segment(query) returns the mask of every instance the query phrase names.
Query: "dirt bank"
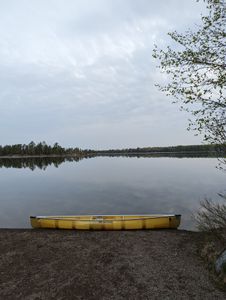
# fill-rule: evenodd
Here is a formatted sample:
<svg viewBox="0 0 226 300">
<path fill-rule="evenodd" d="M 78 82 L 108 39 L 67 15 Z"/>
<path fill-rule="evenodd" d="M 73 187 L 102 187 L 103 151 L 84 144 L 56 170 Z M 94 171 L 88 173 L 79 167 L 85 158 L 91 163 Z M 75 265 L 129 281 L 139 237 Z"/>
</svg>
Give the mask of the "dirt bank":
<svg viewBox="0 0 226 300">
<path fill-rule="evenodd" d="M 0 299 L 106 299 L 214 299 L 226 299 L 226 294 L 216 289 L 210 280 L 208 272 L 197 255 L 197 243 L 199 239 L 199 233 L 172 230 L 154 231 L 87 232 L 71 231 L 17 230 L 0 230 Z"/>
</svg>

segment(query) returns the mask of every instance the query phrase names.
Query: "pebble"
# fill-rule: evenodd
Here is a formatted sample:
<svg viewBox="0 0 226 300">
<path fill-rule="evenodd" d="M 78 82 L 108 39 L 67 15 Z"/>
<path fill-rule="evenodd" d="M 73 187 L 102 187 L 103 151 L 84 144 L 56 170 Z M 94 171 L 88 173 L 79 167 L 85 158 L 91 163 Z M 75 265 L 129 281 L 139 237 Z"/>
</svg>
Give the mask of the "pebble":
<svg viewBox="0 0 226 300">
<path fill-rule="evenodd" d="M 223 252 L 222 251 L 220 255 L 217 259 L 215 263 L 215 269 L 217 273 L 220 273 L 222 271 L 224 264 L 226 267 L 226 248 Z"/>
</svg>

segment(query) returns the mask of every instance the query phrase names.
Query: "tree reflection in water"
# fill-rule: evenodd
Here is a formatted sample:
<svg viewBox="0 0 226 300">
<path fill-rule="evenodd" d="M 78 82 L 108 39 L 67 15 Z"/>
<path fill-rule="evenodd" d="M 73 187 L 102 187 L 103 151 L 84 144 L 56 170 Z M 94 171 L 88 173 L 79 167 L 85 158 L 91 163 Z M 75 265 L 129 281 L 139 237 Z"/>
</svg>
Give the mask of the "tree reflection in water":
<svg viewBox="0 0 226 300">
<path fill-rule="evenodd" d="M 0 158 L 0 168 L 28 168 L 33 171 L 33 170 L 38 169 L 45 170 L 49 166 L 53 166 L 57 168 L 63 163 L 68 162 L 77 162 L 84 158 L 82 157 L 65 157 L 61 156 L 57 157 L 58 156 L 54 157 L 26 157 L 14 158 L 16 157 L 11 158 L 7 157 L 8 158 Z"/>
<path fill-rule="evenodd" d="M 147 157 L 153 158 L 164 157 L 185 158 L 194 157 L 192 158 L 205 157 L 217 157 L 216 155 L 203 152 L 185 153 L 158 153 L 146 154 L 132 153 L 134 154 L 126 153 L 125 154 L 119 153 L 111 153 L 111 154 L 102 152 L 104 153 L 99 154 L 79 156 L 57 156 L 27 157 L 0 157 L 0 168 L 28 168 L 33 171 L 33 170 L 38 169 L 45 170 L 49 166 L 53 166 L 57 168 L 62 164 L 66 162 L 77 162 L 85 158 L 104 157 L 122 157 L 149 158 Z"/>
</svg>

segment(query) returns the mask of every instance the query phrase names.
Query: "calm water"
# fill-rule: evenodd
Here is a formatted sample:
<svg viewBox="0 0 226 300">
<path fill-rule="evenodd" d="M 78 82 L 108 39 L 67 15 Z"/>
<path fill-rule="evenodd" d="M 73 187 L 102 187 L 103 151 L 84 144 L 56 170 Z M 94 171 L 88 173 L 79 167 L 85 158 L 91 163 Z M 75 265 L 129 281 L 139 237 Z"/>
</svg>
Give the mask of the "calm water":
<svg viewBox="0 0 226 300">
<path fill-rule="evenodd" d="M 0 160 L 0 227 L 7 228 L 22 228 L 29 227 L 29 215 L 79 214 L 106 214 L 173 213 L 182 214 L 182 223 L 181 228 L 194 229 L 194 221 L 192 215 L 199 206 L 199 201 L 206 197 L 219 200 L 217 193 L 226 191 L 226 174 L 216 169 L 217 160 L 213 158 L 152 158 L 99 157 L 78 161 L 58 161 L 51 165 L 46 161 L 38 160 L 39 167 L 35 167 L 35 160 L 13 160 Z"/>
</svg>

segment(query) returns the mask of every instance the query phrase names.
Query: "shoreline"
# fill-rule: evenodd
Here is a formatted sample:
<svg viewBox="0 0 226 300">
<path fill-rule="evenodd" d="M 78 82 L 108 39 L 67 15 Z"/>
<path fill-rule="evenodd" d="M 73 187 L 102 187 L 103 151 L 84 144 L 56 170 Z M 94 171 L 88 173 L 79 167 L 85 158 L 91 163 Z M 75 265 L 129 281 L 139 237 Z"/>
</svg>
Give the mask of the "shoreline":
<svg viewBox="0 0 226 300">
<path fill-rule="evenodd" d="M 195 155 L 198 157 L 214 158 L 218 158 L 219 156 L 216 152 L 196 151 L 186 151 L 168 152 L 166 151 L 156 152 L 107 152 L 102 151 L 104 152 L 98 152 L 79 154 L 60 154 L 38 155 L 0 155 L 0 159 L 4 159 L 5 158 L 9 159 L 18 158 L 22 159 L 23 158 L 53 158 L 57 157 L 62 158 L 70 157 L 81 158 L 105 157 L 130 156 L 144 156 L 142 157 L 149 156 L 174 156 L 179 155 L 177 156 L 184 155 L 186 158 L 185 154 L 186 155 L 193 157 L 197 157 Z"/>
<path fill-rule="evenodd" d="M 190 231 L 169 229 L 161 230 L 101 231 L 58 230 L 30 229 L 2 229 L 0 231 L 0 265 L 1 281 L 0 297 L 4 299 L 116 299 L 219 299 L 225 299 L 226 294 L 218 289 L 210 279 L 209 272 L 197 253 L 202 237 L 202 233 Z"/>
<path fill-rule="evenodd" d="M 83 155 L 70 154 L 66 154 L 60 155 L 53 154 L 49 155 L 14 155 L 0 156 L 0 158 L 41 158 L 50 157 L 48 158 L 55 157 L 76 157 L 80 158 L 81 157 L 86 157 Z"/>
</svg>

